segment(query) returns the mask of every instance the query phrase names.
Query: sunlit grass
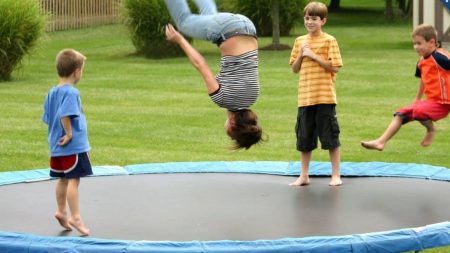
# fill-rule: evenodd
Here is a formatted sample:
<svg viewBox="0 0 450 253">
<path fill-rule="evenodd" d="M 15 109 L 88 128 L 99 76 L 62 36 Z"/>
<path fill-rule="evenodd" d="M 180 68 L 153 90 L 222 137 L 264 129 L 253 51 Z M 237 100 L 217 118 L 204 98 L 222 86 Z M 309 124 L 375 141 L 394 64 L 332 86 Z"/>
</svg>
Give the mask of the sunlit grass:
<svg viewBox="0 0 450 253">
<path fill-rule="evenodd" d="M 14 81 L 0 83 L 1 113 L 2 117 L 0 149 L 0 169 L 5 170 L 17 170 L 47 167 L 47 156 L 46 129 L 40 118 L 44 98 L 49 88 L 56 83 L 57 78 L 54 69 L 54 57 L 60 49 L 70 47 L 78 49 L 88 57 L 83 79 L 78 86 L 87 116 L 94 164 L 112 164 L 123 165 L 136 163 L 193 160 L 298 160 L 293 131 L 296 116 L 297 76 L 292 74 L 288 65 L 289 51 L 260 51 L 260 69 L 261 95 L 254 108 L 260 117 L 263 128 L 269 138 L 267 142 L 248 151 L 233 152 L 229 150 L 231 144 L 223 130 L 225 111 L 215 106 L 208 97 L 200 77 L 184 57 L 160 60 L 145 59 L 134 55 L 134 51 L 125 28 L 118 25 L 48 34 L 38 53 L 27 60 L 22 69 L 14 73 Z M 323 28 L 339 40 L 344 66 L 338 75 L 337 83 L 339 120 L 341 125 L 342 161 L 378 161 L 423 163 L 450 167 L 448 156 L 449 122 L 445 120 L 438 122 L 439 133 L 434 144 L 427 149 L 419 146 L 424 130 L 418 123 L 407 124 L 389 144 L 384 152 L 369 152 L 360 147 L 359 141 L 377 137 L 391 120 L 391 116 L 396 108 L 410 103 L 415 97 L 418 81 L 414 76 L 415 64 L 418 58 L 410 46 L 409 31 L 411 25 L 407 24 L 390 27 L 350 28 L 329 25 Z M 214 45 L 207 42 L 195 41 L 195 46 L 204 54 L 215 72 L 220 57 Z M 315 160 L 328 161 L 328 153 L 318 150 L 312 155 Z M 290 37 L 282 37 L 282 43 L 291 45 L 295 37 L 303 32 L 299 27 L 297 32 Z M 260 38 L 260 46 L 271 44 L 271 38 Z"/>
</svg>

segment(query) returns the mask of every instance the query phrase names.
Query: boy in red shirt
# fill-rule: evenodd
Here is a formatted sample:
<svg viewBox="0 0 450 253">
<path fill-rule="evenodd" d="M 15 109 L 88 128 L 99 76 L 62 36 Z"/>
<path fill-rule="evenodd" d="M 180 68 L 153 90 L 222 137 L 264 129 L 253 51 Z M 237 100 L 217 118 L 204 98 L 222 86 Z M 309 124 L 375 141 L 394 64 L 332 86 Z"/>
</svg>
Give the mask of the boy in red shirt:
<svg viewBox="0 0 450 253">
<path fill-rule="evenodd" d="M 421 57 L 417 65 L 416 76 L 421 78 L 420 84 L 415 102 L 411 105 L 397 110 L 392 121 L 383 134 L 377 139 L 369 141 L 362 141 L 361 144 L 364 148 L 382 151 L 389 140 L 395 135 L 402 125 L 414 120 L 419 121 L 426 129 L 426 133 L 421 143 L 422 146 L 427 147 L 432 143 L 436 130 L 433 122 L 444 118 L 450 113 L 450 55 L 440 48 L 437 48 L 437 32 L 431 25 L 421 24 L 412 32 L 412 37 L 415 50 Z M 426 97 L 425 100 L 421 100 L 424 93 Z"/>
</svg>

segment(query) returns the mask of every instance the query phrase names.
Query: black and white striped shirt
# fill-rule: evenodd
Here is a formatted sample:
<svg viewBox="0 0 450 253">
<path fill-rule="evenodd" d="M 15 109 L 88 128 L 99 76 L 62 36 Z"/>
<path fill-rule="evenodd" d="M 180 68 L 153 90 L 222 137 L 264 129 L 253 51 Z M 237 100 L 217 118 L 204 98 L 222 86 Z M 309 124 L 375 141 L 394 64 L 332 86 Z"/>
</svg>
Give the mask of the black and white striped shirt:
<svg viewBox="0 0 450 253">
<path fill-rule="evenodd" d="M 254 50 L 237 56 L 224 56 L 221 58 L 220 71 L 216 78 L 219 84 L 219 89 L 210 95 L 211 99 L 219 106 L 227 109 L 231 111 L 235 111 L 243 109 L 247 109 L 256 102 L 260 89 L 258 78 L 258 50 Z"/>
</svg>

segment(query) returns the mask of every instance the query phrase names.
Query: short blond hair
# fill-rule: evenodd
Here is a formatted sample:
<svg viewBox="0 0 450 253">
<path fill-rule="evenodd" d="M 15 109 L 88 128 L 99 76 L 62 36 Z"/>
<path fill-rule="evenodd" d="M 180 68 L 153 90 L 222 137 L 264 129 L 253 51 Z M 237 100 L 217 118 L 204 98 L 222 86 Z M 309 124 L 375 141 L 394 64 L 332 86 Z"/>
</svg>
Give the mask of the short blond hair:
<svg viewBox="0 0 450 253">
<path fill-rule="evenodd" d="M 427 42 L 433 39 L 437 42 L 437 32 L 435 28 L 431 25 L 425 24 L 421 24 L 415 28 L 412 34 L 412 37 L 416 36 L 420 36 L 424 38 Z"/>
<path fill-rule="evenodd" d="M 77 69 L 81 69 L 83 66 L 86 59 L 84 55 L 77 51 L 73 49 L 63 49 L 57 54 L 56 59 L 56 66 L 57 72 L 60 77 L 68 77 L 72 75 L 75 71 Z"/>
<path fill-rule="evenodd" d="M 328 12 L 327 6 L 325 4 L 318 2 L 309 2 L 305 7 L 303 13 L 305 17 L 306 15 L 313 16 L 319 16 L 321 20 L 322 19 L 327 18 Z"/>
</svg>

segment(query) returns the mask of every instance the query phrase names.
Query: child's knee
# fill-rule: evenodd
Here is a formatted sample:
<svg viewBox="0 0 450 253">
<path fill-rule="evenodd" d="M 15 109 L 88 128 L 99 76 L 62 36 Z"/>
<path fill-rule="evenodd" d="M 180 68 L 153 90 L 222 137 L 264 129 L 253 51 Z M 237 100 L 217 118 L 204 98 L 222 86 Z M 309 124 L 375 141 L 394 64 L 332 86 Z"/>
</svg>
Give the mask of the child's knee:
<svg viewBox="0 0 450 253">
<path fill-rule="evenodd" d="M 400 117 L 398 118 L 400 119 L 402 124 L 405 124 L 413 120 L 412 114 L 406 114 L 401 112 L 397 112 L 393 115 L 396 117 Z"/>
</svg>

